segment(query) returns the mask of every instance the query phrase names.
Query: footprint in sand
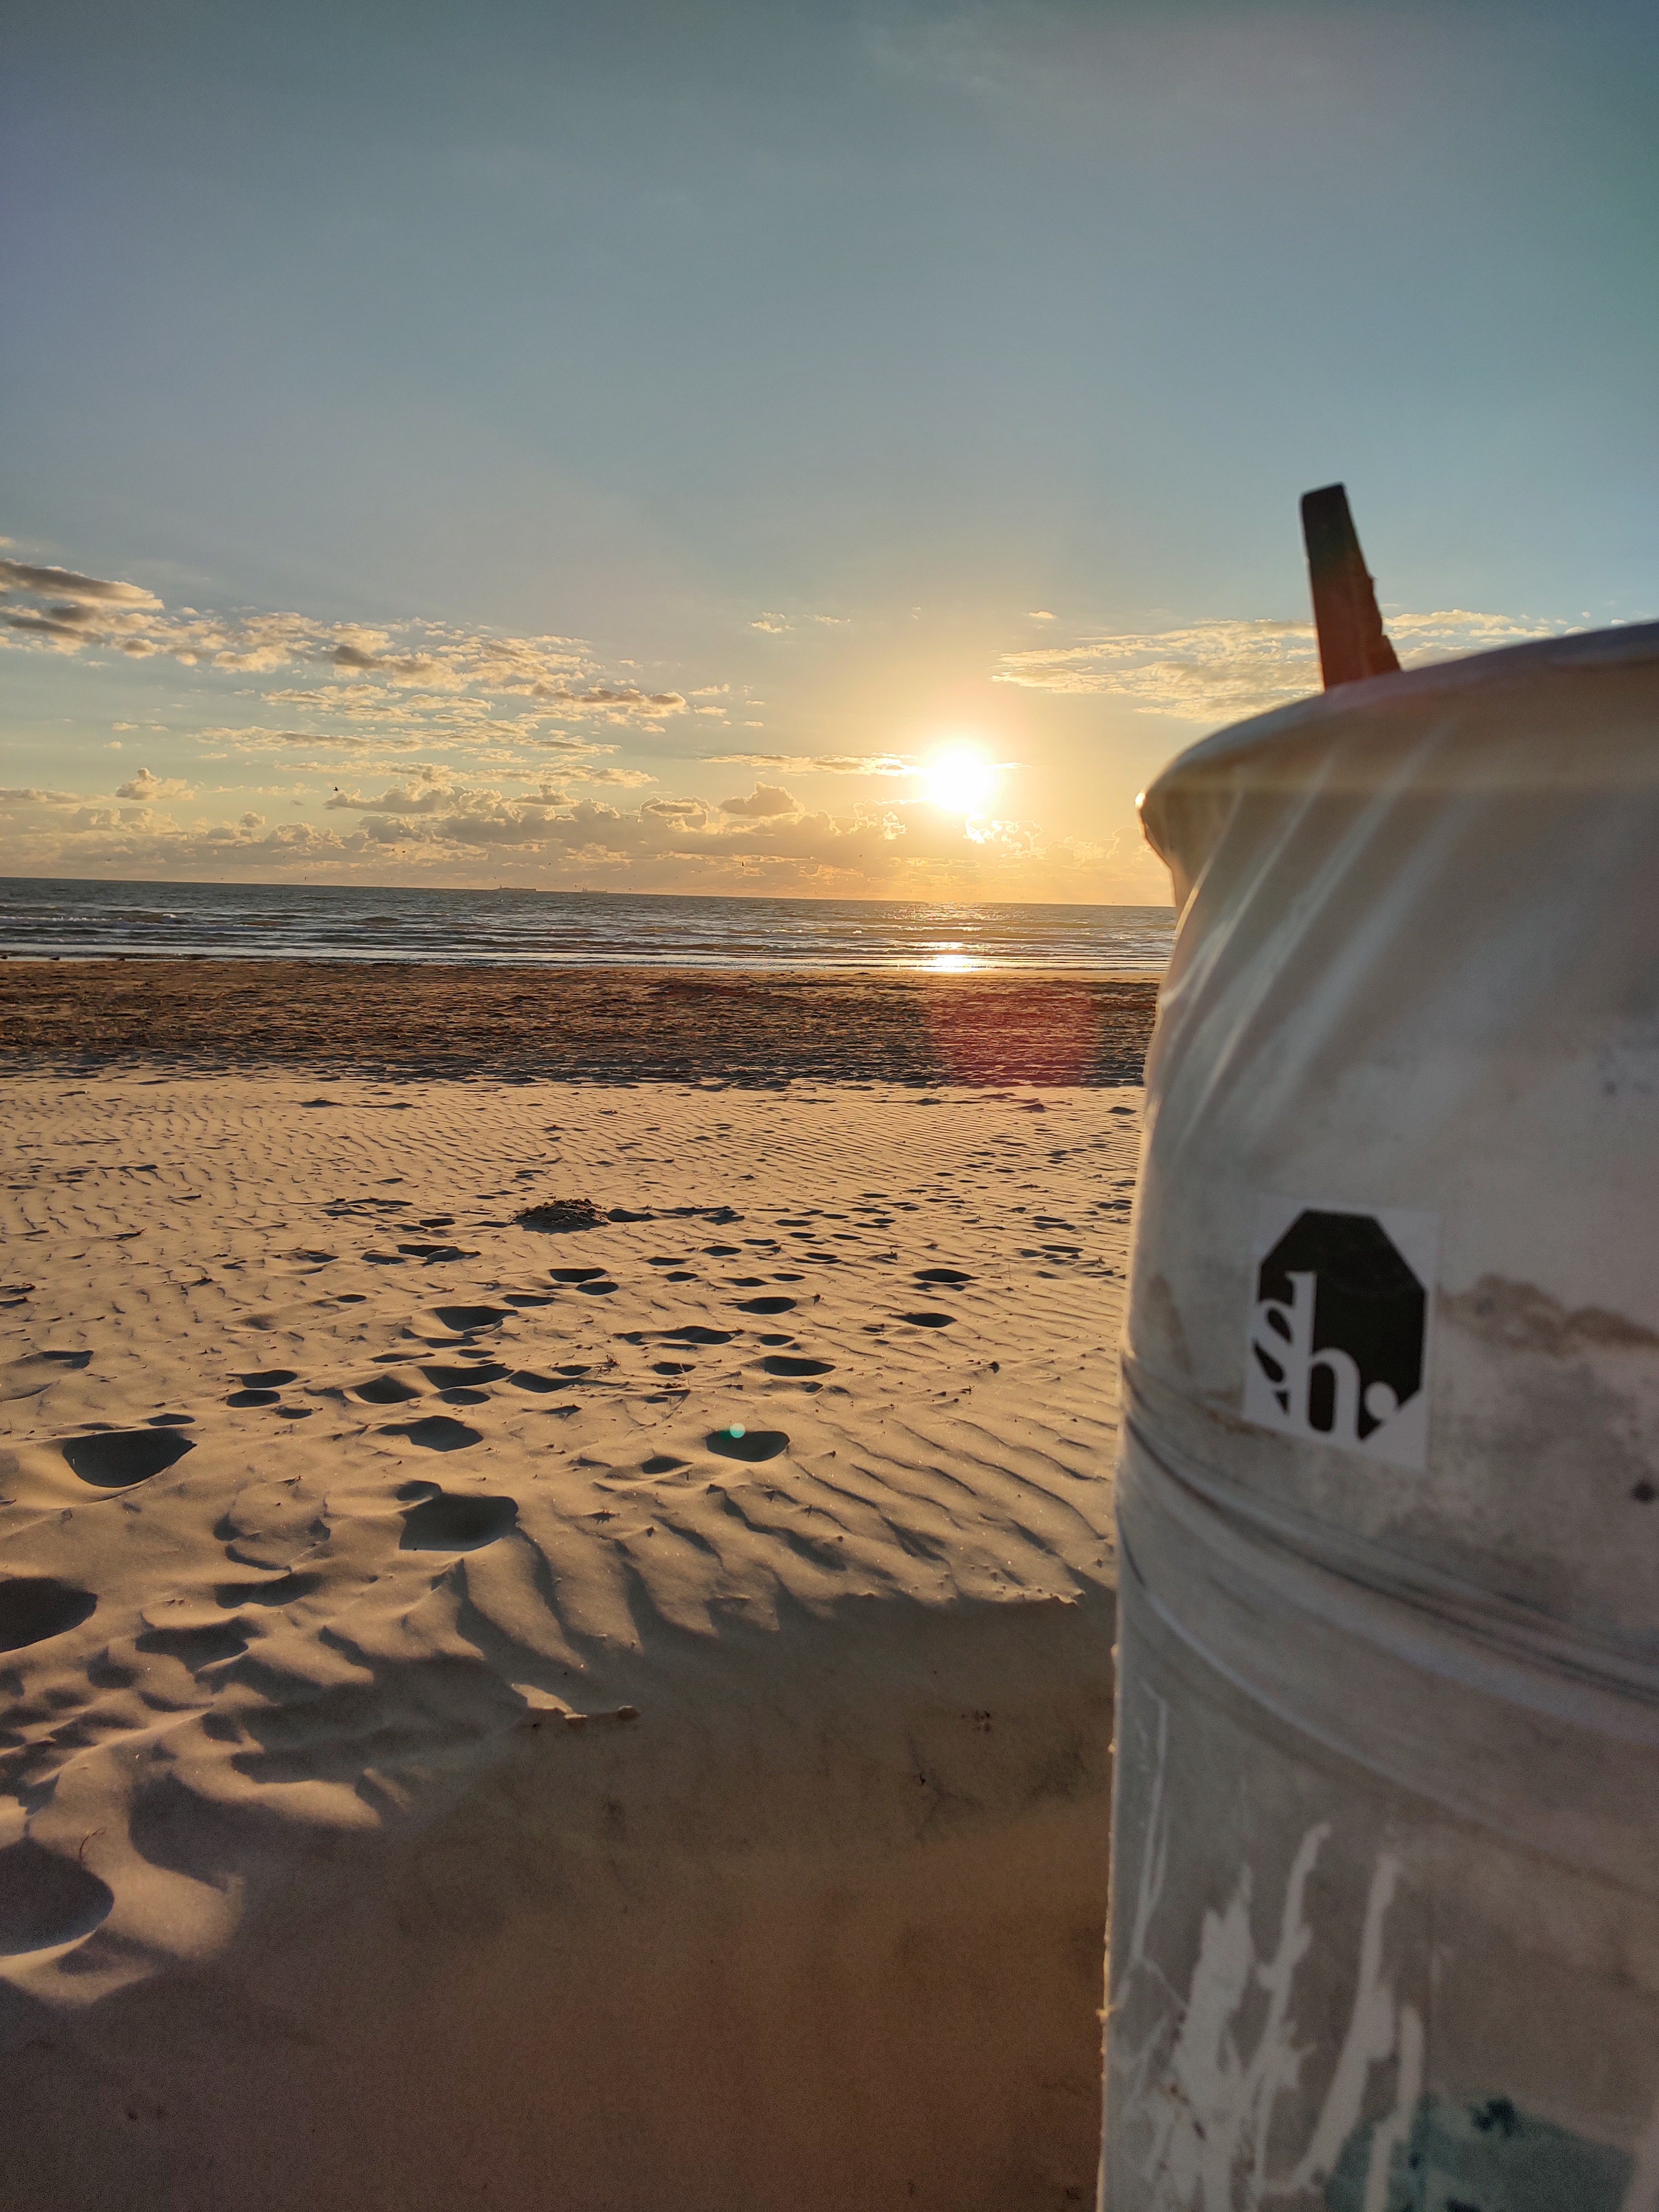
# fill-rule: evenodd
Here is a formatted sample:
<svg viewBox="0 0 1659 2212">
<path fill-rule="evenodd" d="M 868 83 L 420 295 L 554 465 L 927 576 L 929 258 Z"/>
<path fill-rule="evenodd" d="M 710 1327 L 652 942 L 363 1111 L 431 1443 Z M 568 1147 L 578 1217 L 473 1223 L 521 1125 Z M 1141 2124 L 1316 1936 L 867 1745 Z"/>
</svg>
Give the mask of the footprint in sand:
<svg viewBox="0 0 1659 2212">
<path fill-rule="evenodd" d="M 236 1564 L 268 1571 L 286 1570 L 331 1536 L 331 1524 L 319 1498 L 295 1483 L 275 1479 L 253 1482 L 240 1492 L 213 1528 L 213 1534 L 226 1546 L 228 1557 Z"/>
<path fill-rule="evenodd" d="M 89 1365 L 93 1356 L 90 1351 L 47 1351 L 27 1353 L 9 1364 L 0 1382 L 0 1401 L 20 1400 L 41 1394 L 62 1373 L 82 1370 Z"/>
<path fill-rule="evenodd" d="M 17 1576 L 0 1578 L 0 1651 L 20 1650 L 64 1633 L 90 1617 L 98 1601 L 94 1595 L 50 1577 Z"/>
<path fill-rule="evenodd" d="M 915 1272 L 913 1279 L 919 1284 L 959 1287 L 971 1283 L 974 1279 L 970 1274 L 961 1270 L 947 1267 L 934 1267 Z"/>
<path fill-rule="evenodd" d="M 106 1917 L 115 1902 L 110 1887 L 76 1861 L 61 1857 L 27 1838 L 0 1851 L 0 1955 L 16 1956 L 67 1943 L 93 1932 Z"/>
<path fill-rule="evenodd" d="M 213 1624 L 149 1629 L 135 1639 L 135 1648 L 142 1653 L 176 1657 L 193 1675 L 209 1665 L 239 1656 L 248 1649 L 248 1639 L 234 1620 Z"/>
<path fill-rule="evenodd" d="M 323 1577 L 313 1572 L 287 1572 L 265 1582 L 240 1582 L 216 1584 L 214 1592 L 215 1602 L 224 1611 L 231 1613 L 249 1602 L 264 1607 L 283 1607 L 308 1595 L 322 1586 Z"/>
<path fill-rule="evenodd" d="M 899 1321 L 915 1327 L 931 1328 L 939 1328 L 953 1325 L 956 1317 L 947 1314 L 933 1311 L 917 1311 L 900 1314 L 894 1317 Z"/>
<path fill-rule="evenodd" d="M 394 1405 L 416 1400 L 422 1395 L 418 1389 L 392 1374 L 384 1374 L 351 1389 L 351 1395 L 364 1402 L 374 1405 Z"/>
<path fill-rule="evenodd" d="M 833 1371 L 835 1363 L 809 1357 L 773 1354 L 763 1358 L 760 1364 L 764 1372 L 772 1376 L 785 1378 L 805 1378 L 820 1376 Z"/>
<path fill-rule="evenodd" d="M 420 1370 L 427 1379 L 447 1401 L 473 1403 L 486 1402 L 487 1394 L 482 1386 L 508 1378 L 510 1370 L 503 1363 L 483 1361 L 465 1367 L 424 1364 Z"/>
<path fill-rule="evenodd" d="M 750 1430 L 736 1424 L 709 1434 L 704 1438 L 706 1448 L 720 1455 L 750 1463 L 767 1462 L 788 1449 L 790 1441 L 787 1433 L 780 1431 Z"/>
<path fill-rule="evenodd" d="M 59 1440 L 59 1450 L 74 1474 L 91 1486 L 110 1490 L 128 1487 L 167 1469 L 194 1448 L 191 1441 L 172 1429 L 145 1428 L 133 1431 L 115 1431 Z"/>
<path fill-rule="evenodd" d="M 446 1453 L 466 1449 L 482 1441 L 481 1432 L 464 1423 L 446 1416 L 431 1416 L 410 1422 L 387 1425 L 380 1434 L 404 1437 L 420 1448 Z"/>
<path fill-rule="evenodd" d="M 456 1334 L 465 1334 L 491 1327 L 511 1317 L 510 1310 L 483 1305 L 458 1305 L 441 1307 L 432 1310 L 435 1317 L 442 1326 Z"/>
<path fill-rule="evenodd" d="M 733 1340 L 735 1332 L 718 1330 L 701 1324 L 688 1324 L 664 1333 L 665 1340 L 690 1345 L 712 1346 L 726 1344 Z"/>
<path fill-rule="evenodd" d="M 654 1454 L 641 1462 L 641 1471 L 647 1475 L 661 1475 L 678 1470 L 688 1465 L 686 1462 L 669 1454 Z"/>
<path fill-rule="evenodd" d="M 572 1378 L 550 1376 L 532 1370 L 521 1370 L 510 1372 L 506 1378 L 514 1387 L 532 1394 L 549 1395 L 568 1387 Z"/>
<path fill-rule="evenodd" d="M 455 1495 L 422 1482 L 405 1485 L 396 1495 L 405 1502 L 400 1550 L 469 1552 L 479 1549 L 511 1532 L 517 1526 L 517 1501 L 505 1497 Z"/>
<path fill-rule="evenodd" d="M 228 1396 L 225 1402 L 234 1407 L 261 1407 L 278 1404 L 281 1389 L 298 1379 L 296 1370 L 272 1369 L 241 1374 L 237 1378 L 243 1388 Z"/>
<path fill-rule="evenodd" d="M 798 1302 L 792 1297 L 782 1295 L 769 1295 L 738 1302 L 737 1310 L 748 1314 L 768 1316 L 779 1315 L 793 1310 Z"/>
<path fill-rule="evenodd" d="M 599 1267 L 568 1267 L 549 1270 L 551 1279 L 558 1282 L 577 1285 L 607 1279 L 607 1270 Z"/>
</svg>

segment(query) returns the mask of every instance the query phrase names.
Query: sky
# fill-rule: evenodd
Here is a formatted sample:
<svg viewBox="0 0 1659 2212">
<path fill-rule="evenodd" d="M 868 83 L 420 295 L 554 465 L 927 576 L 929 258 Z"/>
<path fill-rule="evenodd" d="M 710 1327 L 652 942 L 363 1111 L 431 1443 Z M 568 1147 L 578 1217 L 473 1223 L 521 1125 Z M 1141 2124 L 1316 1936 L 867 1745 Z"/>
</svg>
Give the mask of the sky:
<svg viewBox="0 0 1659 2212">
<path fill-rule="evenodd" d="M 1202 733 L 1318 687 L 1296 502 L 1309 487 L 1343 480 L 1404 662 L 1659 613 L 1659 11 L 1638 4 L 1251 5 L 1242 0 L 472 0 L 465 7 L 408 0 L 67 0 L 8 14 L 1 104 L 0 874 L 1157 903 L 1170 893 L 1136 826 L 1136 793 Z"/>
</svg>

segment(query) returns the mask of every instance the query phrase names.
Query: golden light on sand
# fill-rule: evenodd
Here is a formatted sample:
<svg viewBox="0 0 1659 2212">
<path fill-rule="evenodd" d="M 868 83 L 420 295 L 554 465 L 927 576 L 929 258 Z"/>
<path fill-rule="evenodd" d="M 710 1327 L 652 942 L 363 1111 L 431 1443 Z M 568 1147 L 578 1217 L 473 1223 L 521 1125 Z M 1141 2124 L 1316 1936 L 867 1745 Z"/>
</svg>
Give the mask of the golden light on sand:
<svg viewBox="0 0 1659 2212">
<path fill-rule="evenodd" d="M 945 812 L 967 817 L 984 813 L 1001 780 L 1002 769 L 987 757 L 981 748 L 969 744 L 953 744 L 940 750 L 924 767 L 925 794 L 929 802 Z"/>
<path fill-rule="evenodd" d="M 460 2205 L 485 2172 L 497 2212 L 720 2203 L 685 2172 L 742 2176 L 727 2202 L 820 2212 L 905 2203 L 909 2176 L 927 2175 L 927 2209 L 1076 2198 L 1093 2186 L 1109 1792 L 1110 1486 L 1091 1480 L 1115 1431 L 1109 1340 L 1124 1294 L 1128 1215 L 1092 1214 L 1087 1278 L 1056 1249 L 1007 1249 L 1006 1173 L 1066 1220 L 1135 1178 L 1138 1092 L 1073 1083 L 1066 1006 L 1099 1002 L 1088 983 L 934 990 L 939 1016 L 892 975 L 799 986 L 740 1048 L 732 1025 L 763 982 L 753 971 L 696 1011 L 767 1083 L 677 1092 L 671 1121 L 659 1084 L 552 1082 L 539 1044 L 531 1086 L 411 1079 L 392 1161 L 377 1075 L 298 1060 L 146 1087 L 143 1072 L 11 1078 L 0 1146 L 0 1304 L 6 1321 L 0 1635 L 33 1806 L 0 1800 L 0 1945 L 48 2053 L 7 2053 L 6 2212 L 207 2201 L 124 2184 L 141 2111 L 143 2172 L 217 2172 L 235 2212 L 290 2204 L 254 2174 L 285 2113 L 305 2115 L 303 2202 L 320 2212 L 356 2207 L 371 2172 L 381 2206 Z M 337 1034 L 374 1035 L 379 969 L 343 963 L 314 1003 Z M 525 1156 L 526 1106 L 556 1127 L 519 1191 L 545 1222 L 501 1218 L 501 1163 Z M 291 968 L 271 973 L 254 1043 L 307 1002 Z M 398 984 L 404 1036 L 460 1033 L 453 1012 L 407 1018 L 406 994 L 457 988 L 423 973 Z M 253 983 L 210 962 L 177 978 L 192 1005 Z M 145 1171 L 76 1178 L 114 1130 Z M 0 963 L 0 1045 L 18 1031 L 21 963 Z M 950 1834 L 915 1803 L 980 1790 Z M 272 2037 L 258 2008 L 276 1986 L 305 2028 Z M 770 1081 L 795 1036 L 811 1091 Z M 518 969 L 453 970 L 496 1000 Z M 1064 1796 L 1021 1786 L 1025 1773 L 1064 1775 Z"/>
</svg>

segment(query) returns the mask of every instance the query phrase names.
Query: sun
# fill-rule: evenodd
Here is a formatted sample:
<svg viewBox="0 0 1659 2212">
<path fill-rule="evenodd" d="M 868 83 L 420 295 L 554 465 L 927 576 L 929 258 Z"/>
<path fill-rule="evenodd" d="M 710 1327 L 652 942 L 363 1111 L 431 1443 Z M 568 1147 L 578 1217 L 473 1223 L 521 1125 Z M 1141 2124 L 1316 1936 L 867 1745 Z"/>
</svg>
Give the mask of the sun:
<svg viewBox="0 0 1659 2212">
<path fill-rule="evenodd" d="M 927 800 L 945 812 L 966 817 L 982 814 L 992 799 L 1000 780 L 1000 769 L 975 747 L 967 744 L 953 744 L 942 749 L 922 769 Z"/>
</svg>

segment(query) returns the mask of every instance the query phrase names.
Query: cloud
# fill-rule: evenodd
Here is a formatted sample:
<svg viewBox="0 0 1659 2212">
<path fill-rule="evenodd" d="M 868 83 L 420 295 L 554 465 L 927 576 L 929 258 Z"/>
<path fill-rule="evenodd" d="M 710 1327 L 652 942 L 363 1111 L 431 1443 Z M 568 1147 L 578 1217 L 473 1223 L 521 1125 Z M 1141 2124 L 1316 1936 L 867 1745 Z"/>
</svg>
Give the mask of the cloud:
<svg viewBox="0 0 1659 2212">
<path fill-rule="evenodd" d="M 750 622 L 750 627 L 770 634 L 781 634 L 787 631 L 791 626 L 784 617 L 775 613 L 766 612 Z"/>
<path fill-rule="evenodd" d="M 141 767 L 128 781 L 118 787 L 115 794 L 117 798 L 146 803 L 159 799 L 188 799 L 195 796 L 192 788 L 184 780 L 157 778 L 147 767 Z"/>
<path fill-rule="evenodd" d="M 325 732 L 255 726 L 210 726 L 194 733 L 198 742 L 241 750 L 334 747 L 343 750 L 376 748 L 385 745 L 417 747 L 424 741 L 421 733 L 387 736 L 365 732 Z"/>
<path fill-rule="evenodd" d="M 582 691 L 566 686 L 538 683 L 529 695 L 541 699 L 556 700 L 574 714 L 607 710 L 605 719 L 617 719 L 633 714 L 650 717 L 679 713 L 686 708 L 685 696 L 677 692 L 647 693 L 635 687 L 592 687 Z"/>
<path fill-rule="evenodd" d="M 367 797 L 355 791 L 337 790 L 325 804 L 325 811 L 352 811 L 410 816 L 453 811 L 477 796 L 495 803 L 500 795 L 493 792 L 477 794 L 458 789 L 447 775 L 412 779 L 404 786 L 390 787 L 378 797 Z"/>
<path fill-rule="evenodd" d="M 1028 619 L 1041 622 L 1051 622 L 1057 618 L 1053 611 L 1046 610 L 1033 610 L 1029 611 Z"/>
<path fill-rule="evenodd" d="M 1394 641 L 1403 666 L 1419 666 L 1449 658 L 1563 634 L 1570 625 L 1558 622 L 1545 622 L 1455 610 L 1425 614 L 1389 614 L 1384 624 Z"/>
<path fill-rule="evenodd" d="M 343 730 L 252 725 L 206 726 L 194 733 L 200 742 L 249 750 L 328 747 L 345 750 L 404 750 L 464 746 L 470 750 L 501 745 L 586 757 L 616 751 L 616 744 L 538 727 L 534 718 L 491 717 L 487 711 L 475 718 L 371 714 L 362 718 L 367 726 Z M 270 703 L 287 703 L 295 694 L 270 694 Z"/>
<path fill-rule="evenodd" d="M 40 566 L 0 558 L 0 590 L 20 589 L 35 595 L 76 602 L 88 600 L 158 609 L 161 603 L 150 592 L 131 583 L 95 578 L 54 566 Z"/>
<path fill-rule="evenodd" d="M 751 766 L 797 774 L 819 773 L 888 776 L 908 775 L 918 772 L 916 763 L 891 754 L 800 756 L 762 752 L 743 752 L 702 757 L 710 764 Z"/>
<path fill-rule="evenodd" d="M 746 797 L 727 799 L 721 802 L 721 811 L 726 814 L 752 818 L 769 818 L 800 811 L 799 803 L 783 787 L 757 781 L 753 791 Z"/>
<path fill-rule="evenodd" d="M 0 594 L 22 593 L 35 604 L 0 611 L 0 642 L 73 653 L 102 647 L 139 659 L 167 655 L 181 665 L 208 672 L 258 675 L 309 665 L 324 678 L 298 695 L 309 710 L 327 717 L 367 714 L 387 724 L 409 715 L 428 723 L 446 712 L 459 726 L 500 716 L 494 701 L 529 702 L 520 719 L 546 720 L 551 708 L 564 716 L 655 726 L 687 707 L 681 693 L 608 679 L 578 640 L 554 635 L 518 637 L 416 620 L 375 626 L 282 611 L 204 612 L 186 606 L 169 611 L 154 594 L 129 583 L 8 559 L 0 562 Z M 407 708 L 399 695 L 420 695 Z"/>
<path fill-rule="evenodd" d="M 1320 689 L 1316 635 L 1310 623 L 1264 620 L 1218 620 L 1162 632 L 1099 636 L 1072 647 L 1040 648 L 1005 654 L 994 674 L 999 682 L 1064 694 L 1107 695 L 1128 699 L 1141 711 L 1212 726 L 1277 707 Z M 1416 666 L 1454 655 L 1556 634 L 1561 626 L 1459 610 L 1430 614 L 1390 615 L 1386 624 L 1405 666 Z"/>
<path fill-rule="evenodd" d="M 818 613 L 812 617 L 815 622 L 826 626 L 850 626 L 851 618 Z"/>
<path fill-rule="evenodd" d="M 779 787 L 759 786 L 748 802 L 769 810 L 734 814 L 700 797 L 646 799 L 632 810 L 552 787 L 514 798 L 428 764 L 380 789 L 337 791 L 330 806 L 338 823 L 288 823 L 271 829 L 252 809 L 234 821 L 176 824 L 148 808 L 89 804 L 69 793 L 13 793 L 0 823 L 0 872 L 278 882 L 303 874 L 311 882 L 429 881 L 464 885 L 507 879 L 539 888 L 605 880 L 644 889 L 939 898 L 1032 896 L 1034 867 L 1069 896 L 1102 896 L 1096 848 L 1043 847 L 1035 824 L 1010 822 L 954 823 L 921 801 L 855 805 L 845 812 L 805 811 Z M 1154 902 L 1166 895 L 1154 869 L 1145 884 L 1125 871 L 1125 892 Z M 775 791 L 788 811 L 770 811 Z"/>
</svg>

